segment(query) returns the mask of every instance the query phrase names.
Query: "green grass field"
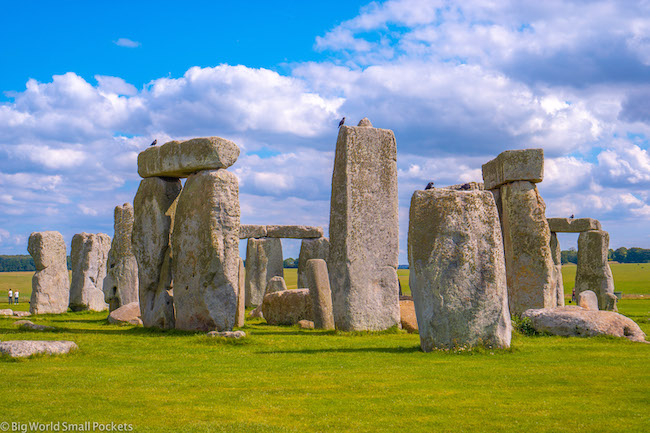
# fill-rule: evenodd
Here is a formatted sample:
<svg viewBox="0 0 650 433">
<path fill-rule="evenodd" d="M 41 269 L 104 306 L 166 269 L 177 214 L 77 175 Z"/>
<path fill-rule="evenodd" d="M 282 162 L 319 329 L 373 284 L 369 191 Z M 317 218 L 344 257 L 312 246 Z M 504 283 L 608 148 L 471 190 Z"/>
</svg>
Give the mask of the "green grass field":
<svg viewBox="0 0 650 433">
<path fill-rule="evenodd" d="M 514 334 L 511 350 L 421 353 L 418 336 L 398 331 L 383 333 L 344 333 L 269 326 L 259 319 L 246 322 L 247 339 L 233 343 L 188 332 L 147 330 L 139 327 L 108 325 L 105 313 L 70 313 L 32 317 L 33 322 L 57 327 L 57 331 L 42 333 L 21 330 L 14 326 L 15 318 L 0 318 L 0 339 L 58 339 L 75 341 L 81 350 L 65 357 L 40 357 L 19 361 L 0 359 L 4 390 L 0 404 L 1 422 L 108 422 L 132 424 L 135 432 L 402 432 L 522 432 L 646 432 L 650 430 L 650 346 L 613 338 L 582 339 Z M 620 311 L 636 320 L 646 333 L 650 334 L 650 299 L 624 299 L 619 303 Z M 16 288 L 28 295 L 31 275 L 0 274 L 0 300 L 6 304 L 6 287 Z M 296 287 L 296 270 L 284 270 L 288 287 Z M 399 270 L 403 291 L 408 292 L 408 270 Z M 631 290 L 643 291 L 630 275 Z"/>
</svg>

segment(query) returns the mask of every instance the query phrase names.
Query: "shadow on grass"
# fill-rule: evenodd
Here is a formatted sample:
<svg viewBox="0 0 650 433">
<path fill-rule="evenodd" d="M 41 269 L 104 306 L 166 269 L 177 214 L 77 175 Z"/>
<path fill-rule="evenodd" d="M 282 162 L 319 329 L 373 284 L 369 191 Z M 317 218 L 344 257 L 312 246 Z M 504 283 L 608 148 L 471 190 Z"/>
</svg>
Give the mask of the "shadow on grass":
<svg viewBox="0 0 650 433">
<path fill-rule="evenodd" d="M 314 355 L 326 353 L 389 353 L 393 354 L 400 353 L 412 353 L 421 352 L 419 344 L 418 346 L 406 347 L 379 347 L 357 348 L 335 348 L 313 349 L 283 350 L 258 351 L 257 354 L 314 354 Z"/>
</svg>

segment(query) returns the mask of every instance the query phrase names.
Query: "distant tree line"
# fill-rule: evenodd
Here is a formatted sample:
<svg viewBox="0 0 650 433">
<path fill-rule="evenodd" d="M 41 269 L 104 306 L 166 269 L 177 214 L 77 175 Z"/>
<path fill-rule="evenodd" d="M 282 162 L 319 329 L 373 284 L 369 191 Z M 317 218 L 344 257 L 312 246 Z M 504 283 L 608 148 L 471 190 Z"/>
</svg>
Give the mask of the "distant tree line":
<svg viewBox="0 0 650 433">
<path fill-rule="evenodd" d="M 284 268 L 298 268 L 298 259 L 290 258 L 288 258 L 284 260 L 283 263 Z"/>
<path fill-rule="evenodd" d="M 33 260 L 30 255 L 0 255 L 0 272 L 8 272 L 31 271 L 35 271 L 35 265 Z M 67 258 L 67 266 L 70 271 L 71 265 L 70 255 Z"/>
<path fill-rule="evenodd" d="M 609 248 L 608 255 L 608 260 L 615 261 L 621 263 L 650 263 L 650 249 L 636 248 L 638 247 L 630 248 L 621 247 L 615 250 Z M 571 263 L 577 264 L 577 251 L 575 248 L 571 248 L 566 251 L 561 251 L 561 260 L 562 264 Z"/>
</svg>

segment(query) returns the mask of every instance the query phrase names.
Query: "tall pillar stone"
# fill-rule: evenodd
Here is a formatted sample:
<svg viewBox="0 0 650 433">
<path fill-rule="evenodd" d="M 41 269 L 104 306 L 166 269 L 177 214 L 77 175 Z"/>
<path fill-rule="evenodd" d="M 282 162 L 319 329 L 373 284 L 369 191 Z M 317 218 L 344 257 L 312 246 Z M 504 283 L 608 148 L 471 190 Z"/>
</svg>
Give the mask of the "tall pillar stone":
<svg viewBox="0 0 650 433">
<path fill-rule="evenodd" d="M 141 318 L 145 327 L 155 327 L 163 329 L 175 328 L 171 264 L 172 260 L 172 252 L 170 244 L 170 235 L 173 230 L 173 222 L 176 205 L 176 200 L 181 191 L 182 187 L 180 179 L 170 178 L 150 177 L 142 180 L 134 199 L 134 223 L 132 235 L 132 241 L 133 251 L 138 263 L 139 295 Z"/>
<path fill-rule="evenodd" d="M 108 255 L 107 268 L 107 274 L 103 282 L 103 289 L 105 301 L 109 306 L 109 311 L 113 311 L 122 306 L 135 302 L 139 302 L 138 273 L 137 261 L 133 253 L 132 242 L 132 236 L 134 217 L 133 206 L 127 202 L 120 206 L 116 206 L 114 212 L 114 234 Z"/>
<path fill-rule="evenodd" d="M 306 272 L 308 260 L 315 259 L 321 259 L 327 262 L 329 254 L 329 239 L 325 237 L 319 237 L 321 238 L 309 239 L 302 239 L 299 256 L 298 271 L 298 277 L 297 284 L 298 288 L 304 288 L 308 287 L 307 284 Z"/>
<path fill-rule="evenodd" d="M 324 259 L 311 259 L 307 261 L 306 270 L 306 282 L 311 298 L 314 327 L 317 329 L 325 329 L 330 330 L 335 328 L 332 304 L 331 290 L 327 265 Z"/>
<path fill-rule="evenodd" d="M 238 282 L 237 309 L 235 322 L 235 326 L 239 327 L 243 327 L 245 323 L 245 270 L 244 261 L 239 257 Z"/>
<path fill-rule="evenodd" d="M 189 176 L 180 195 L 175 214 L 172 236 L 175 319 L 175 328 L 185 330 L 209 331 L 213 330 L 222 331 L 232 330 L 235 324 L 239 274 L 239 237 L 240 215 L 238 181 L 236 175 L 222 169 L 200 171 Z"/>
<path fill-rule="evenodd" d="M 261 305 L 268 282 L 272 277 L 277 276 L 284 277 L 282 247 L 280 238 L 260 238 L 262 239 L 249 238 L 247 244 L 247 249 L 246 254 L 245 303 L 246 307 Z"/>
<path fill-rule="evenodd" d="M 589 290 L 593 291 L 598 296 L 598 306 L 600 310 L 604 310 L 617 311 L 617 299 L 614 293 L 614 283 L 612 274 L 608 262 L 609 235 L 607 231 L 598 230 L 591 230 L 580 233 L 578 240 L 578 260 L 576 274 L 575 292 L 577 297 L 581 292 Z"/>
<path fill-rule="evenodd" d="M 107 309 L 108 305 L 105 301 L 103 289 L 103 282 L 106 276 L 108 254 L 111 244 L 111 238 L 107 235 L 102 233 L 98 234 L 80 233 L 73 236 L 71 247 L 71 256 L 72 274 L 70 290 L 70 299 L 69 306 L 72 311 L 81 311 L 85 310 L 102 311 Z"/>
<path fill-rule="evenodd" d="M 328 264 L 336 329 L 347 331 L 356 330 L 383 330 L 400 324 L 397 270 L 398 262 L 398 209 L 396 147 L 395 137 L 392 130 L 373 128 L 368 119 L 363 119 L 357 127 L 341 126 L 338 135 L 333 173 L 329 230 L 330 238 L 330 250 Z"/>
<path fill-rule="evenodd" d="M 553 277 L 554 285 L 555 289 L 554 290 L 556 297 L 557 302 L 557 306 L 565 306 L 563 279 L 562 273 L 561 254 L 561 248 L 555 232 L 551 232 L 550 248 L 553 261 L 555 268 L 555 272 Z"/>
<path fill-rule="evenodd" d="M 67 262 L 66 246 L 62 235 L 55 231 L 46 231 L 44 232 L 35 232 L 30 235 L 28 242 L 28 251 L 34 260 L 36 271 L 32 278 L 32 290 L 30 302 L 30 314 L 58 314 L 67 312 L 69 302 L 70 284 Z"/>
</svg>

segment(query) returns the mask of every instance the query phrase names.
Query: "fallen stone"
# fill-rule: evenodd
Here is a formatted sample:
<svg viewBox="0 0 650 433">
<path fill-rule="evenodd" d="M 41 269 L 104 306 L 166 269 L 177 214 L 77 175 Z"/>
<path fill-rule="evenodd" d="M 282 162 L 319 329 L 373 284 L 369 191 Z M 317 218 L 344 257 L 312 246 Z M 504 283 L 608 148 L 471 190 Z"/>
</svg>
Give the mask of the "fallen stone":
<svg viewBox="0 0 650 433">
<path fill-rule="evenodd" d="M 149 147 L 138 155 L 138 173 L 142 178 L 159 177 L 185 178 L 199 171 L 220 169 L 229 167 L 237 161 L 240 151 L 239 147 L 231 141 L 218 137 L 196 138 L 182 142 L 176 141 L 171 141 L 160 146 Z"/>
<path fill-rule="evenodd" d="M 508 307 L 505 267 L 498 213 L 492 193 L 485 191 L 454 191 L 442 189 L 416 191 L 412 196 L 409 219 L 408 247 L 410 276 L 410 286 L 414 302 L 422 350 L 426 352 L 436 349 L 449 349 L 481 345 L 503 348 L 509 347 L 511 338 L 511 322 Z"/>
<path fill-rule="evenodd" d="M 335 329 L 335 325 L 333 313 L 331 291 L 327 266 L 326 262 L 321 259 L 311 259 L 307 261 L 306 269 L 306 283 L 310 293 L 313 315 L 313 323 L 315 328 L 320 329 Z"/>
<path fill-rule="evenodd" d="M 14 311 L 13 314 L 14 316 L 19 317 L 27 317 L 33 315 L 29 312 L 23 311 Z"/>
<path fill-rule="evenodd" d="M 237 305 L 235 324 L 236 327 L 243 327 L 245 323 L 245 268 L 243 260 L 240 257 L 239 261 L 238 278 Z"/>
<path fill-rule="evenodd" d="M 580 218 L 576 219 L 564 218 L 547 218 L 550 232 L 555 232 L 578 233 L 593 230 L 602 230 L 601 224 L 598 220 L 590 218 Z"/>
<path fill-rule="evenodd" d="M 296 239 L 315 238 L 319 238 L 323 236 L 323 227 L 318 227 L 295 225 L 267 225 L 266 228 L 267 234 L 266 236 L 270 238 L 291 238 Z"/>
<path fill-rule="evenodd" d="M 533 328 L 539 332 L 547 332 L 554 335 L 567 336 L 590 337 L 600 335 L 607 335 L 627 338 L 632 341 L 645 342 L 645 334 L 634 321 L 620 314 L 610 311 L 593 311 L 574 306 L 567 306 L 551 309 L 531 309 L 524 312 L 521 316 L 530 318 Z"/>
<path fill-rule="evenodd" d="M 245 279 L 245 302 L 246 307 L 261 305 L 267 285 L 270 279 L 275 276 L 284 276 L 282 249 L 281 240 L 269 238 L 255 239 L 251 238 L 247 240 Z"/>
<path fill-rule="evenodd" d="M 615 289 L 614 282 L 608 260 L 609 234 L 604 231 L 587 231 L 580 234 L 578 238 L 578 260 L 576 272 L 575 291 L 577 297 L 582 291 L 590 290 L 597 294 L 598 300 L 598 305 L 600 310 L 617 311 L 617 298 L 614 294 Z"/>
<path fill-rule="evenodd" d="M 407 331 L 409 333 L 417 333 L 418 331 L 417 316 L 416 318 L 415 308 L 413 300 L 402 300 L 401 298 L 399 302 L 400 306 L 400 321 L 402 329 Z"/>
<path fill-rule="evenodd" d="M 296 324 L 301 320 L 311 320 L 313 316 L 311 300 L 309 289 L 296 289 L 272 293 L 266 295 L 262 304 L 262 311 L 265 319 L 269 325 L 292 325 Z"/>
<path fill-rule="evenodd" d="M 236 331 L 211 331 L 207 333 L 208 336 L 213 338 L 218 337 L 226 338 L 231 339 L 240 339 L 246 337 L 246 333 L 244 331 L 238 330 Z"/>
<path fill-rule="evenodd" d="M 240 239 L 255 238 L 260 238 L 267 237 L 267 230 L 266 225 L 240 225 L 239 237 Z"/>
<path fill-rule="evenodd" d="M 240 220 L 239 189 L 237 176 L 225 170 L 205 170 L 191 175 L 187 180 L 178 201 L 172 234 L 175 319 L 175 329 L 203 331 L 213 330 L 222 331 L 231 331 L 235 324 L 239 275 L 239 230 Z"/>
<path fill-rule="evenodd" d="M 366 126 L 352 127 L 343 125 L 339 130 L 336 148 L 332 185 L 329 232 L 330 236 L 330 247 L 328 263 L 336 328 L 344 331 L 359 330 L 384 330 L 398 325 L 400 321 L 397 272 L 399 244 L 396 143 L 393 131 Z"/>
<path fill-rule="evenodd" d="M 297 284 L 298 288 L 307 288 L 306 271 L 307 261 L 311 259 L 321 259 L 327 262 L 329 254 L 329 239 L 325 237 L 313 239 L 302 239 L 298 263 L 298 275 Z"/>
<path fill-rule="evenodd" d="M 32 330 L 37 331 L 52 331 L 56 330 L 56 328 L 49 326 L 35 324 L 32 322 L 28 320 L 21 320 L 14 322 L 14 325 L 18 326 L 24 329 Z"/>
<path fill-rule="evenodd" d="M 70 290 L 70 301 L 69 306 L 72 311 L 102 311 L 108 309 L 103 290 L 103 283 L 106 276 L 108 254 L 111 244 L 111 238 L 105 234 L 78 233 L 72 237 L 71 254 L 72 276 Z"/>
<path fill-rule="evenodd" d="M 298 326 L 302 329 L 314 329 L 315 327 L 314 322 L 307 320 L 301 320 L 298 322 Z"/>
<path fill-rule="evenodd" d="M 28 243 L 28 250 L 34 261 L 36 270 L 32 278 L 32 290 L 30 302 L 30 314 L 58 314 L 67 312 L 70 294 L 70 283 L 67 262 L 66 247 L 63 237 L 59 232 L 48 231 L 46 232 L 35 232 L 30 235 Z"/>
<path fill-rule="evenodd" d="M 0 309 L 0 316 L 13 316 L 13 312 L 14 313 L 12 309 Z"/>
<path fill-rule="evenodd" d="M 524 150 L 512 150 L 504 151 L 495 158 L 482 166 L 482 172 L 485 190 L 488 190 L 496 188 L 507 183 L 518 181 L 525 181 L 536 183 L 543 181 L 544 165 L 544 156 L 543 149 L 526 149 Z"/>
<path fill-rule="evenodd" d="M 140 317 L 141 313 L 139 303 L 137 302 L 133 302 L 128 304 L 124 305 L 113 311 L 109 313 L 108 322 L 112 324 L 123 325 L 142 325 L 142 321 Z"/>
<path fill-rule="evenodd" d="M 164 329 L 174 328 L 175 324 L 172 285 L 172 275 L 171 271 L 172 253 L 170 243 L 170 235 L 173 230 L 173 221 L 177 200 L 182 188 L 180 179 L 173 179 L 153 177 L 142 180 L 134 199 L 134 222 L 132 236 L 132 243 L 133 251 L 138 263 L 139 299 L 143 326 Z"/>
<path fill-rule="evenodd" d="M 553 281 L 554 281 L 553 291 L 555 294 L 557 306 L 565 306 L 564 291 L 561 258 L 561 248 L 555 232 L 551 232 L 550 245 L 551 254 L 554 265 Z"/>
<path fill-rule="evenodd" d="M 40 341 L 18 340 L 8 341 L 0 342 L 0 353 L 15 358 L 20 358 L 27 357 L 38 354 L 57 355 L 66 354 L 74 350 L 78 349 L 78 347 L 74 342 L 68 341 Z"/>
<path fill-rule="evenodd" d="M 578 306 L 579 306 L 588 310 L 595 311 L 599 311 L 598 304 L 598 300 L 597 296 L 594 292 L 590 290 L 586 290 L 579 293 L 577 302 Z"/>
</svg>

